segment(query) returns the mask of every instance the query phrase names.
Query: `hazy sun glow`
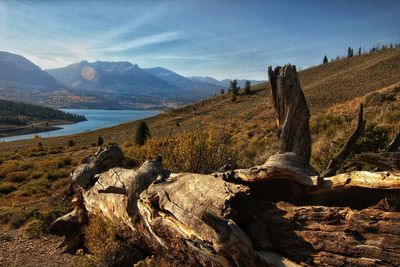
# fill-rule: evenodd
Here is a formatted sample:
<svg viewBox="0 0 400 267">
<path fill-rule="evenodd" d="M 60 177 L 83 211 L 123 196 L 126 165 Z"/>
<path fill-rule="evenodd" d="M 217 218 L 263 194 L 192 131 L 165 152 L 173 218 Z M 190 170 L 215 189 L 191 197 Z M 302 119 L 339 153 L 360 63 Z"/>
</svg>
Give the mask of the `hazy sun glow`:
<svg viewBox="0 0 400 267">
<path fill-rule="evenodd" d="M 82 68 L 81 72 L 81 76 L 85 79 L 89 81 L 91 81 L 95 78 L 96 74 L 96 72 L 93 68 L 89 66 L 84 66 L 86 67 Z"/>
</svg>

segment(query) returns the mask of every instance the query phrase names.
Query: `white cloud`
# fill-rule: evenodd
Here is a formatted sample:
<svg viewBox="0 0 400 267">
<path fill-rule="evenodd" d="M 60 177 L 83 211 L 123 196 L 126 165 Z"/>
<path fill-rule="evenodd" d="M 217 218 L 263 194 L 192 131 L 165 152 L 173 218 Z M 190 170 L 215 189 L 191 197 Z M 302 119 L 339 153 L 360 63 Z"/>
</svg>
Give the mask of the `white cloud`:
<svg viewBox="0 0 400 267">
<path fill-rule="evenodd" d="M 139 48 L 150 45 L 166 43 L 167 42 L 183 39 L 184 38 L 182 34 L 180 32 L 176 31 L 169 31 L 171 32 L 166 32 L 147 36 L 143 37 L 135 38 L 135 39 L 119 43 L 102 48 L 98 48 L 97 50 L 104 52 L 120 52 L 133 49 Z"/>
</svg>

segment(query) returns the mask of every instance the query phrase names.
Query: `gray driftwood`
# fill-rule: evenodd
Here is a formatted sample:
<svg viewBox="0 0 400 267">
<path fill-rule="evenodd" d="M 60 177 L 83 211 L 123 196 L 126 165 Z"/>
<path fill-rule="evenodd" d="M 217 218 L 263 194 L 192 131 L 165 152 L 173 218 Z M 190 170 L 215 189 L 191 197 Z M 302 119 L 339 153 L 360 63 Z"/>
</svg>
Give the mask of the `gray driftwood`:
<svg viewBox="0 0 400 267">
<path fill-rule="evenodd" d="M 355 155 L 353 160 L 354 162 L 366 164 L 377 167 L 381 170 L 391 171 L 395 171 L 399 172 L 400 170 L 400 152 L 383 152 L 381 153 L 364 153 Z"/>
<path fill-rule="evenodd" d="M 311 155 L 311 135 L 309 125 L 310 112 L 303 92 L 301 88 L 299 79 L 296 67 L 289 64 L 283 67 L 277 67 L 273 70 L 269 66 L 268 73 L 271 86 L 274 106 L 277 114 L 278 132 L 280 140 L 280 149 L 279 153 L 283 154 L 287 152 L 292 152 L 296 154 L 298 158 L 307 163 L 309 162 Z"/>
<path fill-rule="evenodd" d="M 363 132 L 365 128 L 366 121 L 363 118 L 363 104 L 360 104 L 358 115 L 357 124 L 356 128 L 352 134 L 346 142 L 342 147 L 340 151 L 329 161 L 327 169 L 322 173 L 321 177 L 323 178 L 335 175 L 337 172 L 341 167 L 349 155 L 352 149 Z"/>
<path fill-rule="evenodd" d="M 153 257 L 151 261 L 169 266 L 301 266 L 395 266 L 400 264 L 400 175 L 390 172 L 374 172 L 360 171 L 329 176 L 318 183 L 319 174 L 310 166 L 311 140 L 308 122 L 309 113 L 306 101 L 300 85 L 295 67 L 289 65 L 269 72 L 281 139 L 280 153 L 270 157 L 265 164 L 247 169 L 237 169 L 226 172 L 218 172 L 208 175 L 192 173 L 171 174 L 163 169 L 160 158 L 147 161 L 137 170 L 130 170 L 118 167 L 103 171 L 97 175 L 94 183 L 81 184 L 83 205 L 52 223 L 52 232 L 67 236 L 64 245 L 68 246 L 73 234 L 86 226 L 85 215 L 90 219 L 96 217 L 112 223 L 114 227 L 128 231 L 135 240 L 141 240 L 135 245 Z M 62 225 L 70 225 L 71 233 Z M 69 247 L 70 252 L 77 245 Z"/>
</svg>

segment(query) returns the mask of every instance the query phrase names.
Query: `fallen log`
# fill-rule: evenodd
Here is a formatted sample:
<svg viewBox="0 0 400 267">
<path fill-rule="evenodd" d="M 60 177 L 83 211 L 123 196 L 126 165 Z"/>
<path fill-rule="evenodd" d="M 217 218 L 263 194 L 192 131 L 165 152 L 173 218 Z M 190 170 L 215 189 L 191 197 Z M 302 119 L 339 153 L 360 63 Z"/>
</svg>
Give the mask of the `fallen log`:
<svg viewBox="0 0 400 267">
<path fill-rule="evenodd" d="M 122 229 L 141 242 L 138 246 L 158 264 L 177 266 L 309 266 L 317 265 L 336 266 L 392 266 L 400 264 L 400 176 L 391 172 L 372 172 L 360 171 L 328 176 L 321 182 L 319 175 L 309 163 L 311 148 L 311 137 L 309 129 L 309 111 L 300 85 L 295 67 L 289 65 L 282 68 L 269 69 L 269 73 L 278 120 L 280 139 L 280 151 L 268 159 L 265 164 L 247 169 L 237 169 L 225 172 L 217 172 L 209 175 L 190 173 L 170 173 L 161 167 L 162 158 L 146 161 L 139 169 L 133 170 L 116 167 L 108 169 L 90 171 L 90 182 L 80 183 L 83 210 L 89 225 L 94 218 L 102 218 L 118 229 Z M 64 243 L 71 251 L 78 246 L 68 244 L 75 231 L 68 232 L 61 225 L 69 225 L 83 234 L 87 223 L 77 217 L 77 209 L 53 222 L 53 233 L 66 236 Z M 74 172 L 75 181 L 86 181 L 87 172 Z"/>
<path fill-rule="evenodd" d="M 364 153 L 355 155 L 352 161 L 357 163 L 366 164 L 376 167 L 380 170 L 387 171 L 395 171 L 399 172 L 400 170 L 400 152 L 383 152 L 381 153 Z"/>
</svg>

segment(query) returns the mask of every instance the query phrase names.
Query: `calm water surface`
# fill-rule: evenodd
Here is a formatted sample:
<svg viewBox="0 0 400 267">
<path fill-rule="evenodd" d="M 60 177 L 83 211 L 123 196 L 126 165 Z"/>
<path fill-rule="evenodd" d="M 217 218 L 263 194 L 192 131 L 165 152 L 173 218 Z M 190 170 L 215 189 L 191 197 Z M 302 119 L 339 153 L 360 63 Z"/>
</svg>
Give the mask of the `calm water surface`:
<svg viewBox="0 0 400 267">
<path fill-rule="evenodd" d="M 87 121 L 66 125 L 60 125 L 61 129 L 53 131 L 49 131 L 37 133 L 0 138 L 0 141 L 14 141 L 19 140 L 30 139 L 37 135 L 43 138 L 61 136 L 74 134 L 83 132 L 96 130 L 102 128 L 114 126 L 122 123 L 146 118 L 151 117 L 157 114 L 157 111 L 147 110 L 96 110 L 74 109 L 62 109 L 63 111 L 75 114 L 84 115 L 87 119 Z"/>
</svg>

